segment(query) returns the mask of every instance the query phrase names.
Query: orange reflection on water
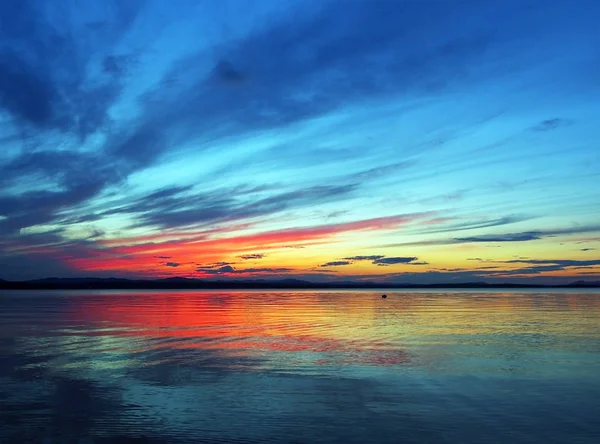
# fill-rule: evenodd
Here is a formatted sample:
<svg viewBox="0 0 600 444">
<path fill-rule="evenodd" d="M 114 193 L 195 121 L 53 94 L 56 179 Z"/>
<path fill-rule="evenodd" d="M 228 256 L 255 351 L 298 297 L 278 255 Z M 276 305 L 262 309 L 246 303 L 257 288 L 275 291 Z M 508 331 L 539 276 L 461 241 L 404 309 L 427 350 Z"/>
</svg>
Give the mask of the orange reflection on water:
<svg viewBox="0 0 600 444">
<path fill-rule="evenodd" d="M 417 350 L 423 361 L 445 353 L 444 343 L 492 347 L 518 346 L 514 335 L 559 337 L 600 335 L 600 296 L 590 295 L 485 292 L 393 293 L 384 301 L 375 292 L 214 292 L 164 292 L 99 294 L 72 298 L 74 315 L 88 323 L 113 329 L 110 334 L 135 338 L 141 349 L 169 348 L 174 349 L 211 349 L 224 353 L 247 356 L 262 356 L 266 353 L 292 353 L 300 359 L 304 353 L 315 354 L 311 360 L 312 364 L 330 364 L 399 365 L 410 361 L 410 354 L 406 350 Z M 552 341 L 556 350 L 570 347 L 570 342 Z"/>
<path fill-rule="evenodd" d="M 291 353 L 306 352 L 322 354 L 317 363 L 342 363 L 342 355 L 370 365 L 391 365 L 408 361 L 406 354 L 383 337 L 366 334 L 364 329 L 378 328 L 383 334 L 382 325 L 377 326 L 376 307 L 381 304 L 381 299 L 372 297 L 370 302 L 363 297 L 358 299 L 351 294 L 323 295 L 313 292 L 282 293 L 208 292 L 194 292 L 109 294 L 74 298 L 74 314 L 78 319 L 112 328 L 110 334 L 153 340 L 141 346 L 147 349 L 165 347 L 184 349 L 196 348 L 215 349 L 247 355 L 268 352 L 284 352 Z"/>
</svg>

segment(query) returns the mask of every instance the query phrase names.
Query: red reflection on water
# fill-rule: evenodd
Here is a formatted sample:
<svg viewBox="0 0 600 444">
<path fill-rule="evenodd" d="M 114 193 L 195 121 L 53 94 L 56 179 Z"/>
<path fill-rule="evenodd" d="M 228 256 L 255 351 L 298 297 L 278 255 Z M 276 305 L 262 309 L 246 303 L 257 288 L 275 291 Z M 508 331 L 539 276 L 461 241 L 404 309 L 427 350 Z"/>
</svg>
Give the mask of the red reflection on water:
<svg viewBox="0 0 600 444">
<path fill-rule="evenodd" d="M 107 294 L 73 298 L 73 314 L 79 319 L 93 324 L 99 328 L 111 328 L 105 334 L 101 329 L 91 334 L 104 334 L 161 340 L 142 345 L 145 350 L 166 347 L 180 349 L 218 349 L 246 355 L 263 352 L 280 353 L 295 353 L 306 352 L 319 354 L 312 364 L 399 365 L 409 361 L 405 353 L 397 349 L 390 350 L 388 344 L 374 338 L 358 336 L 351 323 L 341 322 L 353 308 L 352 301 L 341 298 L 334 304 L 325 304 L 318 295 L 303 294 L 301 302 L 292 298 L 273 299 L 273 295 L 263 295 L 239 293 L 165 293 Z"/>
</svg>

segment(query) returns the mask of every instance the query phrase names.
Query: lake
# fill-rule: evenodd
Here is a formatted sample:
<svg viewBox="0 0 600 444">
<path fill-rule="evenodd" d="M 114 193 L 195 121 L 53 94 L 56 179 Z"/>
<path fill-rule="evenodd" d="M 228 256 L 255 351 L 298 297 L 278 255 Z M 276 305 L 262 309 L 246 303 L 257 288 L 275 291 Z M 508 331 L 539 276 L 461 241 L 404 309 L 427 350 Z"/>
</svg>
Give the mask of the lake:
<svg viewBox="0 0 600 444">
<path fill-rule="evenodd" d="M 600 291 L 387 291 L 387 300 L 374 291 L 180 291 L 130 292 L 124 291 L 0 292 L 0 443 L 171 443 L 600 443 Z"/>
</svg>

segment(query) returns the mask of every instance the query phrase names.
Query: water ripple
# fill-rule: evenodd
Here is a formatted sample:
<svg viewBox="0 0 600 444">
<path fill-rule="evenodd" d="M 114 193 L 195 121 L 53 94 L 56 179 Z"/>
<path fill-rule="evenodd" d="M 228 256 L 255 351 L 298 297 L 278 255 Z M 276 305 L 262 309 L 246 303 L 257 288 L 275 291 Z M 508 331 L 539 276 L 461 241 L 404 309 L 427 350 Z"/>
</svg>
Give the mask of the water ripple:
<svg viewBox="0 0 600 444">
<path fill-rule="evenodd" d="M 285 443 L 342 442 L 518 442 L 600 443 L 599 408 L 600 380 L 600 292 L 389 292 L 386 301 L 373 292 L 239 292 L 78 292 L 0 293 L 0 442 L 215 442 L 232 443 L 269 442 Z"/>
</svg>

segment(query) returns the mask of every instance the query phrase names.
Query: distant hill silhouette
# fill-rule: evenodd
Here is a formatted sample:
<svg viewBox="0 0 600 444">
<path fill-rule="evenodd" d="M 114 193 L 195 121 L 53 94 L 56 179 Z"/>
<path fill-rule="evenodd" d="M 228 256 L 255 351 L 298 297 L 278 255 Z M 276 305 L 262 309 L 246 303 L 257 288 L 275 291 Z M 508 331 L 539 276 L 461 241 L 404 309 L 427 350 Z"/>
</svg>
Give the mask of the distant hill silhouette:
<svg viewBox="0 0 600 444">
<path fill-rule="evenodd" d="M 396 284 L 387 284 L 370 282 L 336 282 L 318 283 L 290 278 L 278 280 L 249 279 L 245 280 L 217 280 L 195 279 L 180 277 L 150 280 L 139 280 L 119 278 L 63 278 L 51 277 L 42 279 L 23 281 L 8 281 L 0 279 L 0 289 L 26 290 L 59 289 L 362 289 L 395 288 L 399 289 L 436 288 L 442 289 L 457 288 L 569 288 L 577 287 L 600 288 L 600 282 L 577 281 L 564 285 L 521 284 L 507 283 L 491 284 L 484 282 L 417 284 L 400 283 Z"/>
<path fill-rule="evenodd" d="M 567 284 L 571 287 L 589 287 L 593 288 L 600 287 L 600 281 L 576 281 L 569 284 Z"/>
</svg>

